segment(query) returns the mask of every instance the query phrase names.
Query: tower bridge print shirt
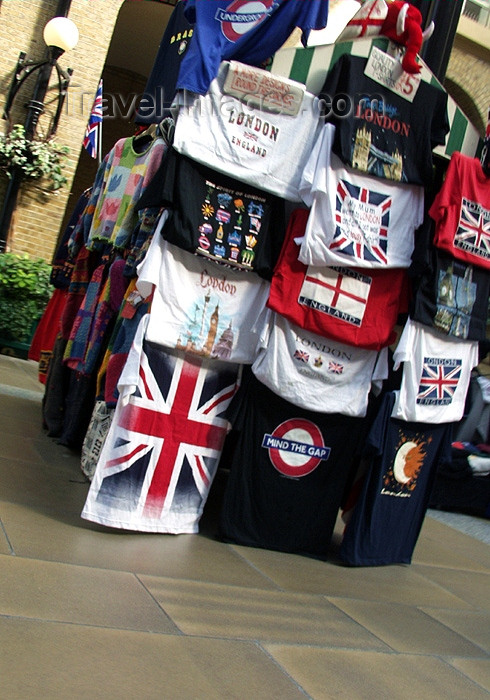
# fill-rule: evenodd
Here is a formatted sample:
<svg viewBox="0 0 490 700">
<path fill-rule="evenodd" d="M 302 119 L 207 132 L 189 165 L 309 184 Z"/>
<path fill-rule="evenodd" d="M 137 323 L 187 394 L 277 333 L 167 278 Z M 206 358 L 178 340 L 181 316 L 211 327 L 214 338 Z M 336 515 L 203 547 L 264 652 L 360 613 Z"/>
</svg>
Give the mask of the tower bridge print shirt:
<svg viewBox="0 0 490 700">
<path fill-rule="evenodd" d="M 351 113 L 347 116 L 328 118 L 336 127 L 333 151 L 347 165 L 379 178 L 420 185 L 430 185 L 433 179 L 432 166 L 432 148 L 444 144 L 449 128 L 447 112 L 447 95 L 442 87 L 420 81 L 412 102 L 376 82 L 364 73 L 367 62 L 366 58 L 343 54 L 328 73 L 320 95 L 328 104 L 337 96 L 350 97 Z"/>
</svg>

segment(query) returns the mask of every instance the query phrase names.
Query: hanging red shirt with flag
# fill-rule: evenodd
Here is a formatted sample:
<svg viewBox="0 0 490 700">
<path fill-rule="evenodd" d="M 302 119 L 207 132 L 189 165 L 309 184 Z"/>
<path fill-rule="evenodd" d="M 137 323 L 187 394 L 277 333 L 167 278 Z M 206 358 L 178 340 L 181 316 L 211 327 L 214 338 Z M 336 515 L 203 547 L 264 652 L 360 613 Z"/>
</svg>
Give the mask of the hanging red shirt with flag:
<svg viewBox="0 0 490 700">
<path fill-rule="evenodd" d="M 141 350 L 138 373 L 131 395 L 120 394 L 112 423 L 103 448 L 82 514 L 83 518 L 108 526 L 131 530 L 167 533 L 192 533 L 198 531 L 198 524 L 216 471 L 226 435 L 230 427 L 225 413 L 238 387 L 238 365 L 188 356 L 144 340 Z M 129 368 L 133 362 L 128 358 Z"/>
<path fill-rule="evenodd" d="M 99 151 L 100 139 L 101 135 L 100 133 L 103 117 L 103 105 L 102 101 L 103 97 L 103 82 L 101 78 L 99 83 L 87 126 L 83 142 L 84 148 L 88 151 L 92 158 L 97 158 Z"/>
</svg>

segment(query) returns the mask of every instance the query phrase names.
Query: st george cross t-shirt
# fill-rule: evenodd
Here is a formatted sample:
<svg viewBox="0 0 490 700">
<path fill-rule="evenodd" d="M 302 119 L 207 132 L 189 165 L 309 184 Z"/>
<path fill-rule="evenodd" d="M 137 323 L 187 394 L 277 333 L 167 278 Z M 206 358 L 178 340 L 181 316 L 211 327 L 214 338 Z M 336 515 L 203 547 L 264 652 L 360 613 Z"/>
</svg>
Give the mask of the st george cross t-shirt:
<svg viewBox="0 0 490 700">
<path fill-rule="evenodd" d="M 302 177 L 300 192 L 306 204 L 312 208 L 298 257 L 300 261 L 308 265 L 345 265 L 359 267 L 396 268 L 409 268 L 413 251 L 415 229 L 422 225 L 424 213 L 424 189 L 417 185 L 405 185 L 365 175 L 344 166 L 338 157 L 330 152 L 336 128 L 327 123 L 312 151 Z"/>
<path fill-rule="evenodd" d="M 303 235 L 308 217 L 308 210 L 297 209 L 291 215 L 284 245 L 272 279 L 268 307 L 285 316 L 288 320 L 309 331 L 363 348 L 378 350 L 393 343 L 396 339 L 394 328 L 399 314 L 408 311 L 409 284 L 406 269 L 392 268 L 384 270 L 331 266 L 306 266 L 298 260 L 299 245 L 294 241 Z"/>
<path fill-rule="evenodd" d="M 395 371 L 403 364 L 403 369 L 400 390 L 396 392 L 396 398 L 392 416 L 407 421 L 431 423 L 446 423 L 459 421 L 463 416 L 466 397 L 472 370 L 478 363 L 478 343 L 450 337 L 414 321 L 408 318 L 393 357 Z"/>
<path fill-rule="evenodd" d="M 297 406 L 323 413 L 338 413 L 351 416 L 365 416 L 372 383 L 388 377 L 387 347 L 380 352 L 358 348 L 308 332 L 289 322 L 283 317 L 268 310 L 263 316 L 258 355 L 251 369 L 259 380 L 278 395 Z"/>
<path fill-rule="evenodd" d="M 436 246 L 447 251 L 456 258 L 490 271 L 490 178 L 486 176 L 478 159 L 456 152 L 451 157 L 444 182 L 431 207 L 429 213 L 436 223 L 434 242 Z"/>
<path fill-rule="evenodd" d="M 251 331 L 265 305 L 269 291 L 269 283 L 257 276 L 227 268 L 189 253 L 164 241 L 157 228 L 145 258 L 138 268 L 137 288 L 143 297 L 147 297 L 155 287 L 146 336 L 148 340 L 167 347 L 186 351 L 199 356 L 237 363 L 251 363 L 255 358 L 256 335 Z"/>
<path fill-rule="evenodd" d="M 311 29 L 323 29 L 327 22 L 329 0 L 211 0 L 186 0 L 186 7 L 185 11 L 188 21 L 195 25 L 192 41 L 182 61 L 177 82 L 177 89 L 184 89 L 201 94 L 205 94 L 211 82 L 216 75 L 221 61 L 232 59 L 257 66 L 270 57 L 285 43 L 294 29 L 299 26 L 303 32 L 302 39 L 305 46 Z"/>
</svg>

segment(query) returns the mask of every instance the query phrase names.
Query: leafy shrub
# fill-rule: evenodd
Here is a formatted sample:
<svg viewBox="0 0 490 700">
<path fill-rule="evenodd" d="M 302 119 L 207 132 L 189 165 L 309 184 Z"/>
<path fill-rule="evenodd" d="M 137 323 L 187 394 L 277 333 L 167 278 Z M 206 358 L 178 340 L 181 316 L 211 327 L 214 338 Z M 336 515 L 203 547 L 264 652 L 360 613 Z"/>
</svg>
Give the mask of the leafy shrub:
<svg viewBox="0 0 490 700">
<path fill-rule="evenodd" d="M 52 287 L 50 283 L 51 266 L 43 260 L 30 258 L 27 254 L 0 253 L 0 336 L 20 342 L 24 341 L 37 321 L 39 320 L 52 293 Z"/>
</svg>

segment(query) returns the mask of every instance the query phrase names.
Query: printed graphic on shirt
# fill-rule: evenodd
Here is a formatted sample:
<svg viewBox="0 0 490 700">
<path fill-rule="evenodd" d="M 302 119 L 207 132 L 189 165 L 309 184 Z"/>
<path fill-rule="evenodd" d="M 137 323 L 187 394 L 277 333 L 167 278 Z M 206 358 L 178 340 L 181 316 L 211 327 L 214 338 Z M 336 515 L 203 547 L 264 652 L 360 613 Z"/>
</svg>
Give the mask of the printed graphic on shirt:
<svg viewBox="0 0 490 700">
<path fill-rule="evenodd" d="M 233 328 L 233 318 L 226 310 L 226 297 L 233 298 L 237 292 L 236 285 L 227 281 L 226 275 L 215 275 L 211 274 L 204 269 L 197 284 L 203 289 L 201 304 L 196 302 L 186 315 L 188 322 L 181 330 L 175 347 L 197 355 L 219 359 L 228 360 L 232 353 L 236 340 Z M 212 291 L 219 290 L 219 296 Z"/>
<path fill-rule="evenodd" d="M 402 136 L 408 138 L 410 134 L 410 125 L 402 121 L 398 116 L 398 111 L 397 107 L 382 100 L 371 100 L 364 98 L 359 102 L 354 116 L 366 123 L 357 128 L 353 138 L 351 157 L 352 167 L 374 176 L 401 182 L 408 181 L 403 171 L 403 155 L 396 146 L 393 152 L 383 151 L 376 142 L 376 133 L 367 126 L 372 124 L 379 129 L 382 137 L 382 141 L 384 145 L 386 132 L 391 132 L 398 137 Z"/>
<path fill-rule="evenodd" d="M 391 196 L 362 187 L 354 185 L 341 179 L 337 187 L 336 206 L 336 227 L 334 237 L 330 245 L 330 249 L 352 257 L 354 266 L 356 260 L 361 260 L 383 264 L 387 264 L 388 234 L 392 201 Z"/>
<path fill-rule="evenodd" d="M 283 422 L 270 433 L 263 434 L 262 447 L 267 449 L 269 453 L 269 458 L 274 467 L 283 475 L 290 478 L 298 478 L 309 474 L 317 468 L 321 461 L 327 460 L 332 449 L 325 446 L 322 434 L 317 425 L 307 419 L 293 418 Z"/>
<path fill-rule="evenodd" d="M 473 275 L 473 268 L 469 265 L 462 264 L 455 260 L 451 259 L 446 270 L 442 269 L 439 273 L 439 278 L 437 290 L 437 310 L 434 320 L 434 326 L 443 332 L 454 336 L 467 339 L 471 321 L 471 316 L 476 299 L 477 283 L 472 281 Z"/>
<path fill-rule="evenodd" d="M 419 384 L 418 393 L 416 400 L 417 404 L 439 406 L 452 404 L 451 403 L 461 375 L 462 365 L 462 359 L 443 359 L 431 357 L 424 358 L 422 374 Z"/>
<path fill-rule="evenodd" d="M 252 199 L 244 195 L 220 186 L 210 181 L 206 181 L 207 191 L 201 207 L 202 218 L 198 229 L 199 235 L 197 253 L 213 259 L 222 263 L 227 263 L 238 268 L 252 270 L 255 256 L 254 248 L 257 244 L 264 214 L 264 205 L 266 200 L 257 196 Z"/>
<path fill-rule="evenodd" d="M 298 299 L 298 303 L 320 312 L 340 319 L 357 327 L 361 327 L 364 316 L 372 283 L 372 278 L 351 269 L 340 267 L 318 267 L 308 266 Z"/>
<path fill-rule="evenodd" d="M 382 482 L 381 495 L 391 496 L 401 498 L 410 498 L 417 486 L 417 480 L 426 457 L 428 444 L 432 439 L 424 440 L 406 436 L 401 428 L 399 431 L 399 441 L 395 451 L 395 455 L 393 461 L 383 476 Z"/>
<path fill-rule="evenodd" d="M 459 224 L 455 235 L 454 242 L 455 247 L 486 260 L 490 260 L 490 210 L 486 209 L 480 204 L 463 197 L 462 202 Z"/>
<path fill-rule="evenodd" d="M 335 377 L 331 375 L 342 375 L 347 363 L 352 363 L 352 354 L 345 350 L 329 345 L 328 341 L 322 342 L 321 337 L 316 341 L 296 334 L 296 348 L 292 355 L 292 358 L 297 371 L 300 374 L 325 383 L 330 385 Z"/>
<path fill-rule="evenodd" d="M 230 42 L 234 43 L 246 33 L 252 29 L 267 17 L 274 8 L 275 0 L 234 0 L 224 9 L 218 8 L 216 12 L 215 18 L 221 25 L 221 30 L 223 34 Z"/>
</svg>

